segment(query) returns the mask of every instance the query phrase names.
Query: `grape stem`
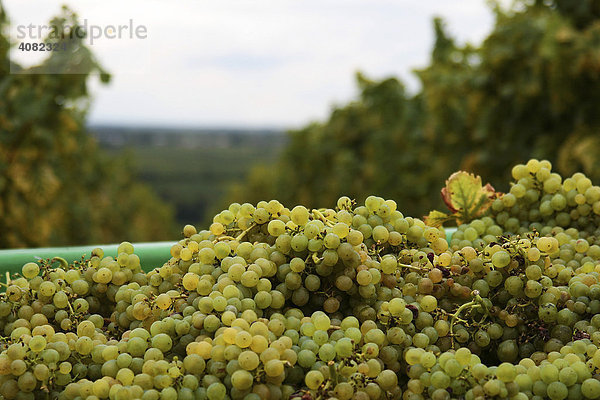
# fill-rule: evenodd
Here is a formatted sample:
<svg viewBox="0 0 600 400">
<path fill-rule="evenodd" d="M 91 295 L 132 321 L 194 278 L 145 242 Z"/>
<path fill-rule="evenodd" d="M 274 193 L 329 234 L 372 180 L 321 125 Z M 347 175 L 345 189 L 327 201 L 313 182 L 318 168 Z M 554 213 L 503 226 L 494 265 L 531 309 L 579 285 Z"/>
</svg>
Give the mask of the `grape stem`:
<svg viewBox="0 0 600 400">
<path fill-rule="evenodd" d="M 67 301 L 67 302 L 69 309 L 71 313 L 72 314 L 74 315 L 75 313 L 71 304 L 68 298 Z"/>
<path fill-rule="evenodd" d="M 68 263 L 64 258 L 60 257 L 55 257 L 50 260 L 50 262 L 51 264 L 58 261 L 60 263 L 60 267 L 64 269 L 68 269 L 69 264 Z"/>
<path fill-rule="evenodd" d="M 217 238 L 212 242 L 215 243 L 220 242 L 226 240 L 235 240 L 235 238 L 231 236 L 222 236 Z"/>
<path fill-rule="evenodd" d="M 334 226 L 332 222 L 325 217 L 319 210 L 315 209 L 313 209 L 312 212 L 315 217 L 320 220 L 326 225 L 330 227 L 332 227 Z"/>
<path fill-rule="evenodd" d="M 333 384 L 333 386 L 334 388 L 336 384 L 337 386 L 338 380 L 337 373 L 334 361 L 329 361 L 328 363 L 330 378 Z"/>
<path fill-rule="evenodd" d="M 450 334 L 453 341 L 454 339 L 454 332 L 453 328 L 457 321 L 460 320 L 459 315 L 464 311 L 468 309 L 472 310 L 475 309 L 483 308 L 486 314 L 480 323 L 484 321 L 486 316 L 490 316 L 487 306 L 480 295 L 478 290 L 474 290 L 472 293 L 473 297 L 474 297 L 472 301 L 462 304 L 456 311 L 452 316 L 450 327 Z"/>
<path fill-rule="evenodd" d="M 418 271 L 428 271 L 428 269 L 426 268 L 413 266 L 411 265 L 400 263 L 397 264 L 401 267 Z"/>
<path fill-rule="evenodd" d="M 235 240 L 240 241 L 247 235 L 250 230 L 257 226 L 257 224 L 256 223 L 252 223 L 249 227 L 244 230 L 236 237 L 235 236 Z"/>
</svg>

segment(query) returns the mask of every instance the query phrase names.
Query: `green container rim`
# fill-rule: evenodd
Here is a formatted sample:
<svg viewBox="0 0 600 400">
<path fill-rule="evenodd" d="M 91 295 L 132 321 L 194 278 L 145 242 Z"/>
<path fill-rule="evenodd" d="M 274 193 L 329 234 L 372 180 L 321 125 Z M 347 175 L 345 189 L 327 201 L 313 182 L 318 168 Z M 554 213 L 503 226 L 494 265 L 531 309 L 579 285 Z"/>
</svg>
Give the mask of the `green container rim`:
<svg viewBox="0 0 600 400">
<path fill-rule="evenodd" d="M 62 257 L 69 263 L 79 260 L 84 256 L 89 256 L 94 248 L 102 248 L 106 256 L 117 257 L 117 252 L 118 244 L 109 244 L 107 245 L 91 245 L 79 246 L 12 249 L 0 250 L 0 273 L 7 273 L 5 272 L 13 273 L 20 272 L 23 265 L 28 262 L 35 262 L 41 259 L 50 259 L 54 257 Z M 177 241 L 164 241 L 162 242 L 154 242 L 134 243 L 135 254 L 139 256 L 142 267 L 145 271 L 149 271 L 153 269 L 161 266 L 170 259 L 170 249 Z M 455 227 L 445 228 L 446 238 L 449 243 L 452 235 L 456 231 Z"/>
<path fill-rule="evenodd" d="M 11 273 L 20 272 L 23 265 L 28 262 L 36 262 L 42 259 L 50 259 L 55 257 L 59 257 L 63 258 L 70 263 L 74 261 L 81 260 L 82 256 L 89 256 L 94 248 L 103 248 L 105 256 L 117 257 L 117 252 L 118 244 L 109 244 L 107 245 L 93 245 L 77 246 L 12 249 L 0 250 L 0 272 L 4 273 L 9 272 Z M 161 266 L 170 259 L 170 249 L 176 241 L 166 241 L 164 242 L 155 242 L 139 243 L 133 244 L 135 253 L 140 257 L 140 262 L 144 270 L 148 271 Z"/>
</svg>

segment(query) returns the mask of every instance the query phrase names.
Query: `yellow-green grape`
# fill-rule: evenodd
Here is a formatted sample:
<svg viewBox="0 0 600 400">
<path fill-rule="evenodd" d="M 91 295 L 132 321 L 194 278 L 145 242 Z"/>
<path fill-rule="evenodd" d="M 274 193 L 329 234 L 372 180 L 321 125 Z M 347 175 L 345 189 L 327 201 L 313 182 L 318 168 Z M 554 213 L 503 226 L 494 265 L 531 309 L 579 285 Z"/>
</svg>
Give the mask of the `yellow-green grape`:
<svg viewBox="0 0 600 400">
<path fill-rule="evenodd" d="M 112 272 L 109 268 L 103 267 L 104 268 L 100 268 L 94 275 L 95 275 L 94 281 L 98 283 L 106 284 L 110 282 L 112 278 Z"/>
<path fill-rule="evenodd" d="M 504 268 L 510 263 L 511 259 L 510 255 L 507 251 L 503 250 L 502 250 L 495 252 L 492 256 L 491 260 L 494 267 L 499 268 Z"/>
<path fill-rule="evenodd" d="M 555 238 L 549 237 L 540 237 L 537 242 L 537 247 L 541 252 L 545 252 L 546 253 L 551 252 L 552 249 L 558 246 L 558 242 Z"/>
<path fill-rule="evenodd" d="M 241 348 L 245 348 L 249 347 L 252 343 L 252 336 L 249 332 L 243 331 L 239 332 L 236 333 L 234 341 L 237 346 Z"/>
<path fill-rule="evenodd" d="M 164 310 L 168 309 L 171 305 L 172 304 L 172 300 L 170 296 L 167 294 L 163 293 L 159 295 L 158 295 L 156 299 L 155 300 L 156 306 L 163 310 Z"/>
<path fill-rule="evenodd" d="M 29 347 L 33 352 L 38 353 L 45 349 L 47 344 L 46 340 L 43 336 L 37 335 L 31 338 L 29 342 Z"/>
<path fill-rule="evenodd" d="M 312 370 L 307 373 L 305 377 L 305 383 L 309 389 L 314 390 L 315 390 L 322 384 L 324 380 L 324 376 L 323 375 L 320 371 Z"/>
<path fill-rule="evenodd" d="M 184 261 L 188 261 L 192 259 L 193 255 L 193 254 L 192 250 L 186 247 L 187 248 L 183 248 L 180 252 L 180 258 Z"/>
<path fill-rule="evenodd" d="M 56 287 L 53 282 L 45 281 L 40 285 L 39 290 L 40 294 L 44 296 L 49 297 L 53 295 L 56 291 Z"/>
<path fill-rule="evenodd" d="M 193 226 L 193 225 L 187 224 L 189 225 L 185 225 L 183 229 L 183 235 L 188 238 L 192 236 L 197 233 L 196 227 Z"/>
<path fill-rule="evenodd" d="M 197 274 L 190 272 L 189 272 L 184 275 L 182 279 L 182 283 L 185 289 L 188 290 L 194 290 L 197 288 L 200 278 Z"/>
<path fill-rule="evenodd" d="M 306 225 L 309 219 L 309 213 L 307 208 L 303 206 L 299 205 L 293 208 L 290 212 L 290 216 L 292 221 L 297 225 L 302 226 Z"/>
<path fill-rule="evenodd" d="M 40 271 L 39 267 L 36 263 L 30 262 L 25 264 L 24 264 L 22 268 L 22 274 L 25 278 L 30 279 L 32 279 L 38 275 Z"/>
<path fill-rule="evenodd" d="M 225 228 L 222 224 L 218 222 L 214 222 L 210 227 L 209 229 L 212 234 L 217 235 L 215 236 L 221 235 L 225 232 Z"/>
<path fill-rule="evenodd" d="M 242 352 L 238 357 L 238 361 L 240 366 L 244 369 L 249 371 L 253 370 L 257 368 L 259 364 L 259 358 L 257 354 L 253 351 L 246 350 Z"/>
<path fill-rule="evenodd" d="M 270 221 L 267 228 L 270 235 L 277 237 L 285 233 L 286 231 L 286 227 L 285 223 L 281 220 L 277 219 Z"/>
<path fill-rule="evenodd" d="M 348 236 L 350 227 L 345 223 L 343 222 L 337 222 L 332 228 L 332 233 L 336 235 L 341 239 L 345 238 Z"/>
<path fill-rule="evenodd" d="M 425 295 L 420 301 L 421 309 L 426 312 L 430 312 L 436 309 L 437 307 L 437 299 L 433 296 L 429 295 Z"/>
<path fill-rule="evenodd" d="M 267 361 L 264 366 L 265 373 L 269 376 L 271 377 L 275 377 L 280 375 L 283 374 L 284 370 L 284 362 L 280 360 L 274 359 Z"/>
<path fill-rule="evenodd" d="M 238 390 L 246 390 L 251 388 L 254 382 L 254 378 L 251 373 L 246 370 L 236 370 L 231 376 L 231 383 L 234 388 Z"/>
</svg>

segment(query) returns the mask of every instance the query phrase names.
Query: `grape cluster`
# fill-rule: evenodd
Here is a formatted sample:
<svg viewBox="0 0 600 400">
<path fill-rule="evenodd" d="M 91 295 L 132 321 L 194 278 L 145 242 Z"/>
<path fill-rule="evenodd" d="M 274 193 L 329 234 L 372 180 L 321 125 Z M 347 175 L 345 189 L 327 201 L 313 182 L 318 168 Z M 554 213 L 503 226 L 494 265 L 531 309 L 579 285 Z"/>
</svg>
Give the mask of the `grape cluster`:
<svg viewBox="0 0 600 400">
<path fill-rule="evenodd" d="M 535 230 L 545 236 L 557 233 L 556 228 L 561 228 L 571 235 L 586 239 L 592 244 L 600 243 L 600 187 L 592 184 L 591 180 L 579 172 L 565 179 L 553 171 L 551 163 L 546 160 L 540 161 L 533 159 L 524 164 L 515 165 L 512 170 L 513 181 L 509 192 L 496 199 L 491 206 L 491 215 L 459 226 L 457 232 L 452 235 L 451 246 L 456 249 L 467 246 L 480 247 L 495 240 L 497 236 L 504 234 L 517 234 L 524 235 Z"/>
<path fill-rule="evenodd" d="M 60 258 L 25 264 L 20 275 L 12 277 L 0 297 L 0 397 L 10 399 L 278 400 L 283 399 L 319 400 L 524 399 L 600 399 L 600 246 L 596 242 L 596 220 L 587 210 L 595 213 L 598 189 L 578 174 L 562 182 L 546 162 L 531 161 L 525 166 L 515 166 L 513 190 L 495 200 L 489 215 L 460 226 L 448 245 L 444 231 L 402 214 L 394 202 L 370 195 L 362 206 L 343 196 L 332 209 L 287 208 L 276 200 L 256 204 L 233 204 L 215 216 L 207 230 L 185 225 L 182 239 L 172 246 L 170 261 L 145 273 L 130 242 L 119 245 L 117 258 L 105 257 L 101 249 L 95 249 L 90 257 L 71 264 Z M 535 214 L 548 200 L 555 211 L 536 218 Z M 567 198 L 564 208 L 554 209 L 558 194 Z"/>
</svg>

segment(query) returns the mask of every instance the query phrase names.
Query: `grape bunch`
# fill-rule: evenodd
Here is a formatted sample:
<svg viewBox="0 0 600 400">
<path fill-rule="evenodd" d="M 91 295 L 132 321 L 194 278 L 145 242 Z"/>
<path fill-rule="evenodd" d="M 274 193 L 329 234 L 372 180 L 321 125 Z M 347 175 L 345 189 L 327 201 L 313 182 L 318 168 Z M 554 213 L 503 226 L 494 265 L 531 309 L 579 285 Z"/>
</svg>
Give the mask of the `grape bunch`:
<svg viewBox="0 0 600 400">
<path fill-rule="evenodd" d="M 459 226 L 457 232 L 453 234 L 451 244 L 453 248 L 472 246 L 478 248 L 493 241 L 502 234 L 515 234 L 524 235 L 534 230 L 545 236 L 553 233 L 553 229 L 562 228 L 571 236 L 575 235 L 586 240 L 592 244 L 600 243 L 600 187 L 592 184 L 591 180 L 579 172 L 565 179 L 553 171 L 551 163 L 546 160 L 540 161 L 533 159 L 524 164 L 515 165 L 512 169 L 513 181 L 509 192 L 496 199 L 491 206 L 492 211 L 490 215 Z"/>
<path fill-rule="evenodd" d="M 171 247 L 171 257 L 165 264 L 144 272 L 130 242 L 120 244 L 116 258 L 105 256 L 101 248 L 71 264 L 60 258 L 25 264 L 6 284 L 0 300 L 0 397 L 6 399 L 280 400 L 377 400 L 600 399 L 600 245 L 597 240 L 600 189 L 579 173 L 565 180 L 550 171 L 549 162 L 533 160 L 512 170 L 516 181 L 511 190 L 494 201 L 488 215 L 461 225 L 448 244 L 444 230 L 401 213 L 394 201 L 370 195 L 362 205 L 345 196 L 333 208 L 309 209 L 300 205 L 288 208 L 276 200 L 255 204 L 233 204 L 216 215 L 207 230 L 185 225 L 182 238 Z"/>
</svg>

